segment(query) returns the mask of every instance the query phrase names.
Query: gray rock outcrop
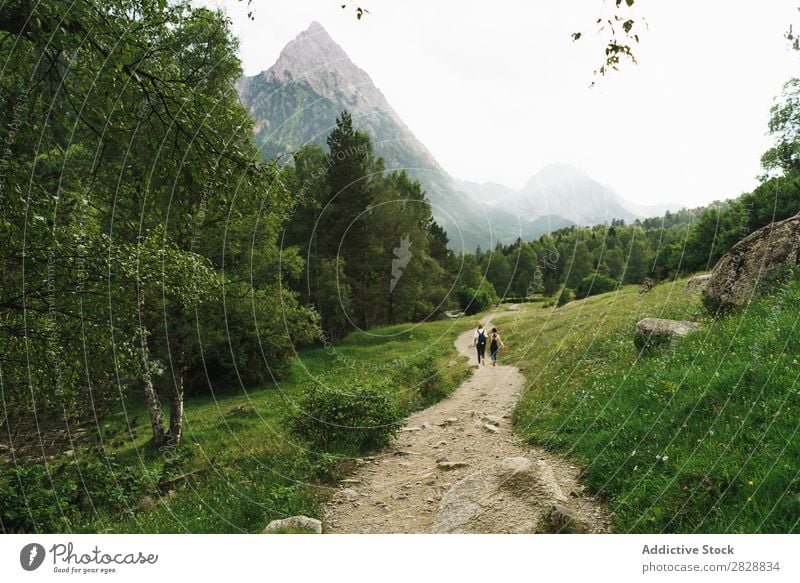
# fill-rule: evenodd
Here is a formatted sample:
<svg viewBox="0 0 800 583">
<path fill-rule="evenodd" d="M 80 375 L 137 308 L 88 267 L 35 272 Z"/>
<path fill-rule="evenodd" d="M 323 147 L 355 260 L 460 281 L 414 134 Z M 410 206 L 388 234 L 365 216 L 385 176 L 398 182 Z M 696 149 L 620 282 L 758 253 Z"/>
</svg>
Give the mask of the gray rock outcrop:
<svg viewBox="0 0 800 583">
<path fill-rule="evenodd" d="M 545 522 L 545 529 L 547 533 L 556 534 L 568 533 L 573 534 L 585 533 L 589 532 L 589 528 L 583 522 L 572 510 L 560 504 L 555 504 L 547 515 Z"/>
<path fill-rule="evenodd" d="M 434 523 L 433 531 L 439 533 L 532 533 L 537 531 L 540 522 L 553 503 L 564 503 L 569 499 L 562 490 L 551 466 L 543 460 L 532 461 L 524 457 L 508 457 L 495 465 L 469 475 L 453 485 L 443 496 Z"/>
<path fill-rule="evenodd" d="M 754 232 L 738 243 L 718 261 L 710 277 L 705 291 L 704 300 L 707 309 L 713 313 L 730 310 L 746 305 L 754 296 L 760 284 L 767 282 L 785 265 L 797 265 L 800 261 L 800 213 L 790 218 L 772 223 Z"/>
</svg>

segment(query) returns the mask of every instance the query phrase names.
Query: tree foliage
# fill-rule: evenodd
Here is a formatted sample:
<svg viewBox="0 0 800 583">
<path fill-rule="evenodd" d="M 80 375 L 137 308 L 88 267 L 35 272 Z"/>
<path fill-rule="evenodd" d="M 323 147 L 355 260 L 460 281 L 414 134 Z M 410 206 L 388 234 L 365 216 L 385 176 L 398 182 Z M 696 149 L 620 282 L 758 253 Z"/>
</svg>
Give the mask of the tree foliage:
<svg viewBox="0 0 800 583">
<path fill-rule="evenodd" d="M 337 338 L 354 329 L 368 329 L 377 325 L 420 320 L 436 315 L 452 305 L 449 290 L 457 268 L 454 256 L 447 248 L 447 235 L 433 219 L 430 204 L 421 186 L 404 171 L 387 172 L 382 159 L 374 157 L 370 138 L 355 127 L 350 112 L 343 111 L 327 140 L 328 152 L 315 145 L 304 146 L 294 157 L 294 164 L 286 169 L 297 192 L 298 205 L 285 227 L 284 246 L 306 257 L 306 269 L 296 288 L 320 314 L 326 337 Z"/>
<path fill-rule="evenodd" d="M 107 406 L 122 395 L 142 394 L 150 407 L 155 441 L 174 445 L 181 440 L 184 394 L 214 390 L 216 380 L 258 382 L 285 363 L 292 343 L 313 334 L 315 316 L 279 285 L 277 236 L 292 195 L 279 183 L 277 167 L 262 164 L 250 138 L 252 121 L 239 104 L 233 83 L 242 75 L 229 25 L 222 13 L 190 7 L 188 3 L 129 0 L 63 2 L 17 0 L 0 7 L 0 45 L 15 48 L 6 56 L 0 87 L 5 98 L 0 106 L 6 150 L 3 160 L 0 237 L 4 283 L 0 297 L 0 365 L 5 400 L 20 411 L 33 410 L 75 418 Z M 268 356 L 253 353 L 260 326 L 268 333 Z M 281 335 L 274 325 L 281 316 L 294 323 L 293 333 Z M 162 420 L 161 399 L 169 404 L 169 424 Z M 238 333 L 231 341 L 222 314 Z M 212 364 L 209 374 L 199 374 L 204 364 Z"/>
<path fill-rule="evenodd" d="M 633 9 L 636 0 L 613 0 L 613 6 L 610 13 L 602 15 L 596 19 L 597 33 L 603 37 L 606 44 L 604 51 L 604 58 L 602 63 L 595 71 L 595 75 L 603 76 L 612 71 L 618 71 L 621 63 L 626 60 L 636 65 L 634 47 L 640 43 L 639 31 L 644 24 L 643 20 L 635 16 Z M 584 32 L 574 32 L 572 36 L 573 41 L 577 41 L 583 37 Z"/>
</svg>

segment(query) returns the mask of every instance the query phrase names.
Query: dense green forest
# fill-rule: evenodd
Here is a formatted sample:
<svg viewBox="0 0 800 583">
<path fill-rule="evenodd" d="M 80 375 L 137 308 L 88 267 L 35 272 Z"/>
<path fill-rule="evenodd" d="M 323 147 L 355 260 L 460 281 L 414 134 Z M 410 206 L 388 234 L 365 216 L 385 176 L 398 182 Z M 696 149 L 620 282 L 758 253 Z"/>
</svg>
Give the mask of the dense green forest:
<svg viewBox="0 0 800 583">
<path fill-rule="evenodd" d="M 328 152 L 315 145 L 307 146 L 296 153 L 286 171 L 299 203 L 285 226 L 281 243 L 304 260 L 306 264 L 297 289 L 305 304 L 313 305 L 321 315 L 324 334 L 336 338 L 357 328 L 364 330 L 377 325 L 420 320 L 437 315 L 450 305 L 448 298 L 456 264 L 444 231 L 433 221 L 430 205 L 419 183 L 411 179 L 406 172 L 386 172 L 381 158 L 375 159 L 369 135 L 354 128 L 350 114 L 345 111 L 337 120 L 337 125 L 327 138 Z"/>
<path fill-rule="evenodd" d="M 34 25 L 26 25 L 25 3 L 5 3 L 1 45 L 14 48 L 2 74 L 2 113 L 7 153 L 3 159 L 2 274 L 0 333 L 3 397 L 12 419 L 16 410 L 80 419 L 133 390 L 148 400 L 155 443 L 178 443 L 181 438 L 184 394 L 208 391 L 216 382 L 256 384 L 285 369 L 294 342 L 310 341 L 317 332 L 317 316 L 276 278 L 279 262 L 287 273 L 301 269 L 299 257 L 281 255 L 277 236 L 293 199 L 274 164 L 261 164 L 251 140 L 251 120 L 238 103 L 233 84 L 241 73 L 234 39 L 222 14 L 174 3 L 118 1 L 112 2 L 42 3 Z"/>
</svg>

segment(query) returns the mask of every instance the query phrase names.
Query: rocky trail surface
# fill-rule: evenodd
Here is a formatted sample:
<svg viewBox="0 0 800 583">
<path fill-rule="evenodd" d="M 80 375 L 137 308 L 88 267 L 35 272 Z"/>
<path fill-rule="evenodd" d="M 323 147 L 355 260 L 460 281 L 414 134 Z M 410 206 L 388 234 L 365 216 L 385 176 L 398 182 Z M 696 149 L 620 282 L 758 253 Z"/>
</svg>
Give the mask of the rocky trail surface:
<svg viewBox="0 0 800 583">
<path fill-rule="evenodd" d="M 522 533 L 545 532 L 609 532 L 612 517 L 603 505 L 587 494 L 577 479 L 580 470 L 566 459 L 523 443 L 511 431 L 511 413 L 524 388 L 525 379 L 517 367 L 503 365 L 478 367 L 470 330 L 460 335 L 455 344 L 459 352 L 469 357 L 474 369 L 474 374 L 446 399 L 407 418 L 406 424 L 392 444 L 379 455 L 358 460 L 357 471 L 342 483 L 326 507 L 324 523 L 328 533 Z"/>
</svg>

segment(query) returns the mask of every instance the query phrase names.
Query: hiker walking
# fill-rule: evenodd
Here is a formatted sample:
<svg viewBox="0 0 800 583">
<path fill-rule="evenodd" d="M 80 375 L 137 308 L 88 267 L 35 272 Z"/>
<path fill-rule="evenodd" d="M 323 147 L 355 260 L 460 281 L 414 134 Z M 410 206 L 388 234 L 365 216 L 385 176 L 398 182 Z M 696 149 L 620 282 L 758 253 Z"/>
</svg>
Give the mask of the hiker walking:
<svg viewBox="0 0 800 583">
<path fill-rule="evenodd" d="M 487 338 L 486 337 L 486 333 L 484 329 L 482 324 L 479 324 L 477 328 L 474 333 L 473 344 L 477 349 L 478 365 L 485 364 L 485 351 Z"/>
<path fill-rule="evenodd" d="M 505 345 L 500 337 L 496 327 L 492 328 L 490 347 L 490 357 L 492 361 L 492 366 L 496 366 L 498 352 L 500 348 L 505 348 Z"/>
</svg>

